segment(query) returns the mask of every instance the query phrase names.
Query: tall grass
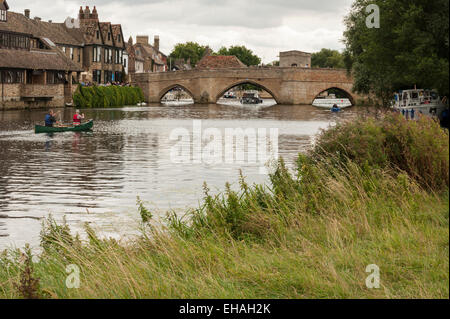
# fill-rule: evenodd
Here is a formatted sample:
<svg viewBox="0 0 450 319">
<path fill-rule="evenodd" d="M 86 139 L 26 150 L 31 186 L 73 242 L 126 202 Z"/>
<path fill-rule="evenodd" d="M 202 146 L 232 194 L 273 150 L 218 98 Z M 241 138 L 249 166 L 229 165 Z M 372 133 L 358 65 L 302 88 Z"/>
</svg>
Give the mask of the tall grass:
<svg viewBox="0 0 450 319">
<path fill-rule="evenodd" d="M 84 242 L 69 233 L 68 225 L 59 225 L 51 218 L 45 221 L 41 236 L 43 251 L 30 272 L 26 258 L 19 251 L 6 251 L 0 259 L 0 296 L 7 298 L 34 296 L 57 298 L 449 298 L 449 221 L 448 186 L 432 189 L 418 181 L 415 175 L 392 165 L 376 165 L 361 163 L 338 154 L 316 153 L 318 147 L 325 148 L 319 143 L 311 154 L 299 156 L 296 175 L 290 174 L 281 159 L 276 170 L 270 177 L 271 186 L 255 185 L 249 186 L 241 175 L 239 191 L 234 191 L 227 185 L 224 194 L 213 196 L 206 185 L 204 202 L 198 209 L 188 211 L 183 217 L 169 212 L 165 227 L 152 226 L 150 212 L 138 198 L 138 210 L 142 218 L 142 235 L 130 242 L 122 243 L 112 239 L 100 239 L 88 225 L 86 229 L 89 240 Z M 68 289 L 65 284 L 67 274 L 65 270 L 68 264 L 77 264 L 81 271 L 81 280 L 79 289 Z M 380 266 L 381 289 L 367 289 L 365 267 L 372 264 Z M 35 279 L 27 289 L 18 289 L 24 277 Z M 330 130 L 340 131 L 342 126 Z M 383 125 L 375 120 L 374 125 Z"/>
</svg>

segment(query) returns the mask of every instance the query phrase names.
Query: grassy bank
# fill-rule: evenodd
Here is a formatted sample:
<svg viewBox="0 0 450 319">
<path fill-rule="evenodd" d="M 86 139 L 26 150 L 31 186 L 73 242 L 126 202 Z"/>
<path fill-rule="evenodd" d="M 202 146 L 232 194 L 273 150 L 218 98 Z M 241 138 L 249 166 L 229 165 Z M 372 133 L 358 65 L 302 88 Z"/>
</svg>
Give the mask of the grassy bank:
<svg viewBox="0 0 450 319">
<path fill-rule="evenodd" d="M 47 220 L 41 234 L 43 251 L 39 261 L 31 262 L 30 253 L 5 252 L 0 259 L 0 298 L 31 297 L 68 298 L 449 298 L 449 245 L 448 134 L 427 118 L 414 124 L 394 115 L 380 120 L 366 119 L 338 126 L 322 134 L 311 154 L 299 157 L 296 174 L 290 174 L 281 160 L 271 179 L 271 187 L 247 185 L 243 177 L 240 181 L 241 191 L 235 192 L 227 188 L 221 196 L 211 196 L 206 185 L 204 203 L 198 209 L 190 211 L 182 218 L 168 213 L 166 227 L 153 227 L 151 214 L 141 202 L 137 208 L 142 218 L 142 236 L 129 244 L 99 239 L 90 227 L 86 226 L 89 242 L 83 242 L 70 234 L 67 226 Z M 80 288 L 66 289 L 66 267 L 69 263 L 80 266 Z M 366 266 L 376 264 L 380 269 L 380 289 L 366 288 Z M 414 139 L 426 129 L 436 133 L 433 139 Z M 428 166 L 418 165 L 424 161 L 441 170 L 441 174 L 428 174 Z M 429 143 L 442 146 L 431 154 L 421 151 Z M 391 131 L 396 129 L 398 139 L 391 140 Z M 358 156 L 347 154 L 351 149 L 358 149 Z M 336 150 L 333 141 L 337 139 L 341 144 Z"/>
<path fill-rule="evenodd" d="M 144 96 L 141 88 L 137 87 L 107 86 L 96 86 L 86 87 L 79 85 L 73 96 L 73 100 L 76 107 L 81 108 L 96 108 L 113 107 L 131 105 L 136 105 L 137 103 L 144 102 Z"/>
</svg>

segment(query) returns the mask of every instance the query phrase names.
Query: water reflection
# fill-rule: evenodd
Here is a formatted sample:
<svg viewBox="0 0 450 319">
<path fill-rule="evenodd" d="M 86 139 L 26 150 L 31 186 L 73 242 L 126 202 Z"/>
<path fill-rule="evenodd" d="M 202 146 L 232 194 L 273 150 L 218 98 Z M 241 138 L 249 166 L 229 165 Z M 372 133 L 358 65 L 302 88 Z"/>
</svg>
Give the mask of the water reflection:
<svg viewBox="0 0 450 319">
<path fill-rule="evenodd" d="M 158 216 L 168 209 L 181 210 L 188 206 L 196 206 L 202 197 L 202 185 L 205 180 L 214 191 L 222 191 L 227 180 L 235 186 L 241 168 L 249 183 L 267 182 L 267 176 L 259 175 L 259 164 L 229 164 L 211 165 L 190 163 L 181 165 L 170 162 L 170 150 L 174 143 L 169 138 L 171 131 L 176 128 L 191 128 L 193 119 L 201 119 L 203 128 L 214 127 L 222 131 L 226 128 L 279 128 L 279 154 L 292 164 L 298 153 L 307 149 L 311 143 L 312 136 L 338 119 L 352 118 L 357 114 L 355 109 L 336 114 L 309 106 L 275 106 L 260 108 L 227 106 L 214 104 L 171 107 L 158 106 L 84 110 L 86 118 L 95 120 L 93 132 L 70 132 L 50 134 L 33 134 L 34 125 L 43 121 L 46 110 L 0 112 L 0 215 L 42 217 L 52 213 L 58 221 L 65 215 L 72 229 L 80 230 L 85 222 L 94 222 L 108 237 L 128 233 L 136 228 L 138 218 L 135 203 L 138 194 Z M 21 246 L 26 242 L 37 243 L 40 223 L 34 220 L 2 218 L 0 222 L 0 248 L 11 243 Z M 62 113 L 63 120 L 70 122 L 75 109 L 64 109 Z"/>
</svg>

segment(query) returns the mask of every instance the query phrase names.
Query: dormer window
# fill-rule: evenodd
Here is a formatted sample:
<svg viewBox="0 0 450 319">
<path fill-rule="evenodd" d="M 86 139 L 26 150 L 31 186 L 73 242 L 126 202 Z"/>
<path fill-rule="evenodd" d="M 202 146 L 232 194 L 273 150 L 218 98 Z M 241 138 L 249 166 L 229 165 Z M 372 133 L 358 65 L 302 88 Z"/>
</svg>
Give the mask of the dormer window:
<svg viewBox="0 0 450 319">
<path fill-rule="evenodd" d="M 111 33 L 108 32 L 108 41 L 112 40 L 111 39 Z"/>
<path fill-rule="evenodd" d="M 99 39 L 100 38 L 100 34 L 98 30 L 96 33 L 96 38 Z"/>
<path fill-rule="evenodd" d="M 5 22 L 7 21 L 7 11 L 2 9 L 0 9 L 0 21 Z"/>
<path fill-rule="evenodd" d="M 118 41 L 120 44 L 121 38 L 120 33 L 118 36 Z"/>
</svg>

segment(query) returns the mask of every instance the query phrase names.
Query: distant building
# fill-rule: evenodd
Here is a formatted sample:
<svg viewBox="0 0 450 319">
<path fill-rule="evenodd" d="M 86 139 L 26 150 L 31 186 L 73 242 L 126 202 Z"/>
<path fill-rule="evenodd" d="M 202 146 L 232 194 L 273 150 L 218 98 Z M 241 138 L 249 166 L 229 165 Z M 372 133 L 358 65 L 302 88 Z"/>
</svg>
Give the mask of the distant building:
<svg viewBox="0 0 450 319">
<path fill-rule="evenodd" d="M 310 68 L 311 66 L 311 53 L 302 52 L 302 51 L 293 50 L 293 51 L 280 52 L 279 56 L 280 58 L 280 67 L 297 67 Z"/>
<path fill-rule="evenodd" d="M 159 50 L 159 45 L 160 41 L 159 36 L 155 36 L 154 39 L 153 46 L 149 42 L 149 36 L 137 36 L 135 45 L 134 45 L 131 37 L 127 45 L 127 50 L 130 60 L 130 64 L 134 64 L 134 70 L 129 68 L 129 73 L 160 72 L 164 72 L 168 71 L 167 60 L 167 56 Z"/>
<path fill-rule="evenodd" d="M 246 68 L 247 66 L 243 63 L 235 56 L 222 56 L 206 55 L 196 64 L 196 69 L 210 69 L 233 68 Z"/>
<path fill-rule="evenodd" d="M 172 71 L 187 70 L 191 70 L 192 68 L 190 60 L 190 58 L 186 61 L 183 59 L 182 58 L 178 59 L 170 59 L 169 57 L 169 67 L 170 67 Z"/>
</svg>

